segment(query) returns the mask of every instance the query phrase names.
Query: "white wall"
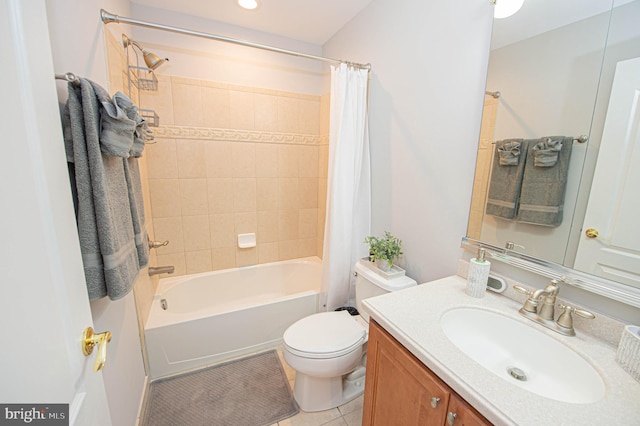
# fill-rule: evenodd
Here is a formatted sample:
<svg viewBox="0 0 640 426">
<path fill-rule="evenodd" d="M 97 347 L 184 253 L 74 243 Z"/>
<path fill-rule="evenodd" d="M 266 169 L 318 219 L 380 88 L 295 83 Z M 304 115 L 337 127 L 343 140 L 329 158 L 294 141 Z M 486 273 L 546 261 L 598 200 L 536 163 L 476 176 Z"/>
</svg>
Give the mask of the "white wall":
<svg viewBox="0 0 640 426">
<path fill-rule="evenodd" d="M 134 27 L 129 34 L 144 47 L 162 57 L 167 57 L 171 60 L 157 69 L 157 73 L 249 86 L 317 95 L 322 95 L 322 77 L 328 67 L 319 62 L 218 41 L 139 27 Z M 321 55 L 321 47 L 311 44 L 193 16 L 140 5 L 131 4 L 132 17 L 139 20 L 213 34 L 315 55 Z"/>
<path fill-rule="evenodd" d="M 332 38 L 324 47 L 324 55 L 372 64 L 370 103 L 370 125 L 372 165 L 372 232 L 378 236 L 387 230 L 403 240 L 404 264 L 410 276 L 423 282 L 455 273 L 457 261 L 461 256 L 460 241 L 466 232 L 483 102 L 493 9 L 489 1 L 465 0 L 456 2 L 394 1 L 375 0 Z"/>
<path fill-rule="evenodd" d="M 133 292 L 124 298 L 115 302 L 104 299 L 90 304 L 96 331 L 111 330 L 113 337 L 108 347 L 107 363 L 103 373 L 111 417 L 114 425 L 130 425 L 135 424 L 145 379 Z M 94 2 L 82 2 L 71 0 L 47 0 L 47 12 L 55 73 L 73 72 L 82 77 L 86 77 L 107 88 L 108 84 L 108 77 L 103 28 L 99 15 L 99 11 L 101 6 L 112 12 L 126 15 L 129 11 L 129 3 L 125 0 L 117 0 L 103 1 L 100 6 Z M 66 84 L 61 81 L 58 85 L 59 98 L 66 99 Z"/>
</svg>

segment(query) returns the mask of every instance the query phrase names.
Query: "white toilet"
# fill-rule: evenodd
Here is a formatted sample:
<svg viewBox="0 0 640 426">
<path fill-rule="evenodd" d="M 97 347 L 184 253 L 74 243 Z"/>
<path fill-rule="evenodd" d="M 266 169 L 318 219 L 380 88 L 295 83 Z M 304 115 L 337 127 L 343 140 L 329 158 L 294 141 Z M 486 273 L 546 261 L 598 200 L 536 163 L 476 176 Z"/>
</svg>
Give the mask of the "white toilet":
<svg viewBox="0 0 640 426">
<path fill-rule="evenodd" d="M 355 265 L 356 277 L 356 307 L 361 315 L 351 316 L 347 311 L 327 312 L 315 314 L 304 318 L 291 325 L 283 334 L 283 353 L 285 361 L 296 371 L 294 390 L 295 400 L 303 411 L 321 411 L 337 407 L 363 394 L 364 386 L 369 315 L 364 309 L 361 302 L 367 298 L 415 286 L 416 281 L 406 276 L 389 279 L 383 277 L 360 262 Z"/>
</svg>

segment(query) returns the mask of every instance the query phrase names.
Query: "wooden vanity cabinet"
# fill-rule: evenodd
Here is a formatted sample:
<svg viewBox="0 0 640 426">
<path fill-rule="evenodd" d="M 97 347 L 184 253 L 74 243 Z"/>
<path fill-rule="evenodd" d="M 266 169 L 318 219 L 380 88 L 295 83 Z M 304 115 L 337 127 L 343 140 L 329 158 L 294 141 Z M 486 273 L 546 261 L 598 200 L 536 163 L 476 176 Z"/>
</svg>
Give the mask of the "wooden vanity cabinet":
<svg viewBox="0 0 640 426">
<path fill-rule="evenodd" d="M 383 426 L 444 425 L 465 426 L 492 425 L 488 421 L 459 396 L 403 346 L 371 318 L 369 334 L 363 416 L 363 426 Z"/>
<path fill-rule="evenodd" d="M 452 425 L 479 426 L 491 425 L 491 423 L 486 419 L 458 395 L 452 391 L 448 408 L 448 415 L 451 416 L 455 414 Z"/>
</svg>

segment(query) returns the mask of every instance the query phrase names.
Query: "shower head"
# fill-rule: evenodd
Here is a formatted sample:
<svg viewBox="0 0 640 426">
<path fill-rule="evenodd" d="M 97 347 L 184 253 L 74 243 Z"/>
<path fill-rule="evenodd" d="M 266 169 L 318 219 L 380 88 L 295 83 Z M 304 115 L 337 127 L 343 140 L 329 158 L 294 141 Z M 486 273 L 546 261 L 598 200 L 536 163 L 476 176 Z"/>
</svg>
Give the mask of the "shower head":
<svg viewBox="0 0 640 426">
<path fill-rule="evenodd" d="M 154 53 L 143 50 L 143 58 L 145 62 L 145 63 L 149 69 L 154 70 L 160 66 L 165 62 L 169 60 L 168 58 L 161 58 L 155 54 Z"/>
<path fill-rule="evenodd" d="M 169 60 L 168 58 L 161 58 L 157 55 L 144 49 L 139 43 L 133 40 L 126 35 L 122 33 L 122 38 L 123 46 L 126 48 L 130 46 L 133 46 L 137 48 L 142 52 L 144 61 L 147 67 L 152 70 L 155 70 L 165 62 Z"/>
</svg>

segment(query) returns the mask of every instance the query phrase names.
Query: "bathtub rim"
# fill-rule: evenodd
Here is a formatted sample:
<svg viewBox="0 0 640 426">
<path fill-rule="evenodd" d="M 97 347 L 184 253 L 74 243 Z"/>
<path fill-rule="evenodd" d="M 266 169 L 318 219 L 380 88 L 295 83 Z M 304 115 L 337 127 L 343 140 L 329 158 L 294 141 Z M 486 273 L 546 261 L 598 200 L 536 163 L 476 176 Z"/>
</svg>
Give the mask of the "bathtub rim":
<svg viewBox="0 0 640 426">
<path fill-rule="evenodd" d="M 154 295 L 154 300 L 172 288 L 184 281 L 186 277 L 191 278 L 196 278 L 209 275 L 217 275 L 229 272 L 236 272 L 281 264 L 296 263 L 311 263 L 322 264 L 322 260 L 317 256 L 312 256 L 310 257 L 298 258 L 251 265 L 230 268 L 191 274 L 180 275 L 172 277 L 160 278 Z"/>
<path fill-rule="evenodd" d="M 261 264 L 251 265 L 231 268 L 194 274 L 183 275 L 175 277 L 160 279 L 155 293 L 153 297 L 151 308 L 148 316 L 144 324 L 144 330 L 148 330 L 186 322 L 209 316 L 210 315 L 202 315 L 207 311 L 197 311 L 176 313 L 169 311 L 161 311 L 160 302 L 163 298 L 164 294 L 176 286 L 182 284 L 185 280 L 210 275 L 217 275 L 228 272 L 230 273 L 262 267 L 292 263 L 309 263 L 322 265 L 322 260 L 316 256 L 310 257 L 298 258 Z M 270 305 L 279 302 L 312 295 L 319 295 L 321 291 L 320 287 L 316 290 L 309 290 L 293 293 L 260 304 L 262 305 Z M 225 311 L 226 312 L 236 312 L 253 307 L 258 305 L 243 306 L 241 305 Z"/>
</svg>

